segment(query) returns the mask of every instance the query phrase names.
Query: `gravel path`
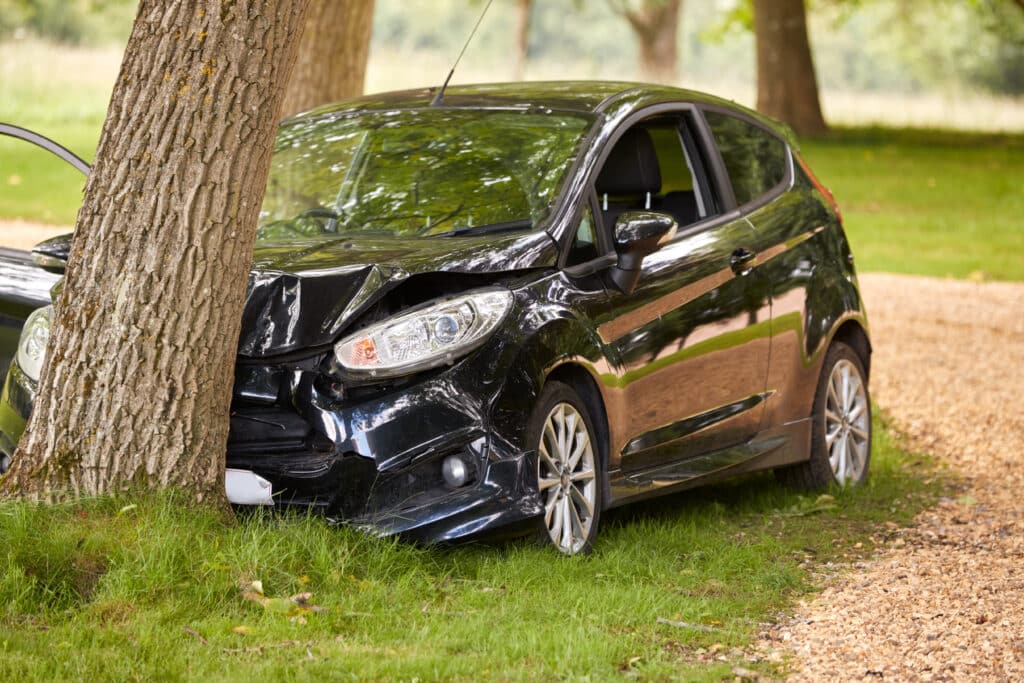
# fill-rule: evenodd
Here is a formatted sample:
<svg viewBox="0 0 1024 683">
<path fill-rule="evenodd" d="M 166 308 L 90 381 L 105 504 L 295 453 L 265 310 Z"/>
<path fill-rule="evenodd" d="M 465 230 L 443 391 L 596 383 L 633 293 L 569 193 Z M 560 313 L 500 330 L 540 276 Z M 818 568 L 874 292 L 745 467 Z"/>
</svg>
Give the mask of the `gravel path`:
<svg viewBox="0 0 1024 683">
<path fill-rule="evenodd" d="M 885 547 L 871 560 L 829 582 L 827 589 L 767 635 L 763 647 L 795 654 L 792 681 L 1024 681 L 1024 412 L 1024 283 L 977 283 L 882 274 L 861 277 L 875 348 L 871 381 L 874 401 L 890 413 L 912 448 L 935 455 L 967 483 L 967 490 L 921 514 L 915 527 L 891 533 Z"/>
<path fill-rule="evenodd" d="M 71 232 L 73 228 L 66 226 L 55 226 L 39 224 L 15 219 L 0 219 L 0 247 L 11 247 L 19 249 L 29 249 L 38 243 L 46 239 Z"/>
</svg>

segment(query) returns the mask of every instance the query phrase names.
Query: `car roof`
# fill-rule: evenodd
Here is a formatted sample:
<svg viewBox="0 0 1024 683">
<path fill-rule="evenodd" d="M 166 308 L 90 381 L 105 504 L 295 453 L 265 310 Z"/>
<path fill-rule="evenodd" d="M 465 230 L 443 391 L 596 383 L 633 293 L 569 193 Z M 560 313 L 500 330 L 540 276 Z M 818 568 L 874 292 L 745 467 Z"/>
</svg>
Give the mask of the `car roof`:
<svg viewBox="0 0 1024 683">
<path fill-rule="evenodd" d="M 721 105 L 746 111 L 743 107 L 707 94 L 673 87 L 627 82 L 581 81 L 546 81 L 459 85 L 449 86 L 445 92 L 443 106 L 449 108 L 482 109 L 524 109 L 533 108 L 590 113 L 598 113 L 617 103 L 629 101 L 639 104 L 673 101 L 681 101 Z M 292 119 L 318 118 L 355 111 L 379 111 L 428 108 L 437 91 L 437 87 L 396 91 L 370 95 L 323 106 L 298 115 Z"/>
</svg>

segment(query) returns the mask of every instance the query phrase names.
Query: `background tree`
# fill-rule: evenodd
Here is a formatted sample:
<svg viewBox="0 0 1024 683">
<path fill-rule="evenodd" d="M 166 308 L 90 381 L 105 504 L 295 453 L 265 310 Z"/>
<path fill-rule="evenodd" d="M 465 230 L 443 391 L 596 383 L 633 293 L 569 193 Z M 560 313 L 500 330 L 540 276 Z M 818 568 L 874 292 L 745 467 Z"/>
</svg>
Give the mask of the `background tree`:
<svg viewBox="0 0 1024 683">
<path fill-rule="evenodd" d="M 311 0 L 299 46 L 299 56 L 287 89 L 282 114 L 286 116 L 300 112 L 321 104 L 361 95 L 363 91 L 374 17 L 374 0 Z"/>
<path fill-rule="evenodd" d="M 628 0 L 608 0 L 612 8 L 628 22 L 633 32 L 638 46 L 640 71 L 646 80 L 674 85 L 678 80 L 678 30 L 681 12 L 682 0 L 640 0 L 638 6 Z"/>
<path fill-rule="evenodd" d="M 753 16 L 756 44 L 757 78 L 757 109 L 764 114 L 784 121 L 800 134 L 810 135 L 821 134 L 827 130 L 821 107 L 817 80 L 807 30 L 805 0 L 753 0 Z"/>
<path fill-rule="evenodd" d="M 533 6 L 533 0 L 515 0 L 516 4 L 516 54 L 513 75 L 514 80 L 523 80 L 525 73 L 525 68 L 529 53 L 529 37 L 531 22 L 531 14 Z"/>
<path fill-rule="evenodd" d="M 63 290 L 58 296 L 48 358 L 29 425 L 1 487 L 28 496 L 97 495 L 122 490 L 133 484 L 189 489 L 199 500 L 223 497 L 224 456 L 239 329 L 256 228 L 285 86 L 297 52 L 297 42 L 308 0 L 239 0 L 230 4 L 212 0 L 141 0 L 127 47 L 80 212 Z"/>
</svg>

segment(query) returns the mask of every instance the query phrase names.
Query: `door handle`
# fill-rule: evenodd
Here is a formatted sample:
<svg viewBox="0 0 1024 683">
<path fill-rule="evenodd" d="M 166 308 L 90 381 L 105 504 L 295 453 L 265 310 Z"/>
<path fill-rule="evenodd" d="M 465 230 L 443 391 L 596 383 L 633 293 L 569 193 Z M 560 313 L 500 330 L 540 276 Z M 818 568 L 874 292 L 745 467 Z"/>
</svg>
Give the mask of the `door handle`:
<svg viewBox="0 0 1024 683">
<path fill-rule="evenodd" d="M 749 271 L 749 265 L 756 257 L 756 253 L 744 247 L 741 247 L 734 250 L 730 257 L 730 267 L 736 274 L 741 275 Z"/>
</svg>

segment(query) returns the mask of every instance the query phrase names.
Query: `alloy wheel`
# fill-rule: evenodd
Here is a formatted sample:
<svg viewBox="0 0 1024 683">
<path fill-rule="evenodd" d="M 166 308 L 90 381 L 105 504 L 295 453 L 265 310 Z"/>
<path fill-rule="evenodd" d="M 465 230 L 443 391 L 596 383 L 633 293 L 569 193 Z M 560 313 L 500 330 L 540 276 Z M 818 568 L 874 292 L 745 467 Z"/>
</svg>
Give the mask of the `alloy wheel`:
<svg viewBox="0 0 1024 683">
<path fill-rule="evenodd" d="M 564 401 L 554 406 L 545 419 L 538 449 L 538 478 L 540 494 L 544 503 L 544 524 L 552 541 L 561 552 L 571 555 L 583 550 L 590 536 L 594 520 L 597 497 L 597 482 L 594 447 L 584 418 L 574 406 Z"/>
<path fill-rule="evenodd" d="M 850 360 L 842 359 L 835 364 L 830 375 L 824 415 L 825 425 L 825 441 L 833 474 L 837 483 L 842 486 L 859 482 L 863 477 L 869 456 L 870 440 L 870 412 L 865 385 L 857 368 Z"/>
</svg>

